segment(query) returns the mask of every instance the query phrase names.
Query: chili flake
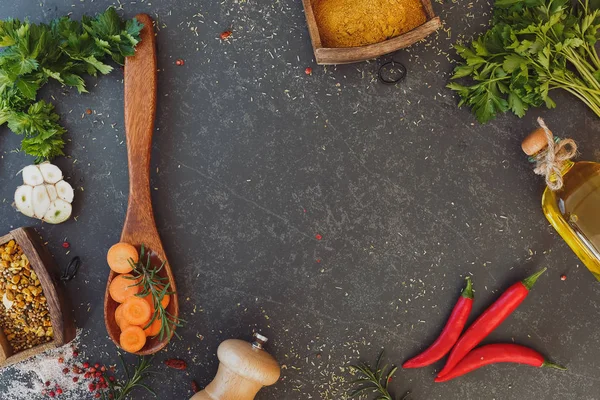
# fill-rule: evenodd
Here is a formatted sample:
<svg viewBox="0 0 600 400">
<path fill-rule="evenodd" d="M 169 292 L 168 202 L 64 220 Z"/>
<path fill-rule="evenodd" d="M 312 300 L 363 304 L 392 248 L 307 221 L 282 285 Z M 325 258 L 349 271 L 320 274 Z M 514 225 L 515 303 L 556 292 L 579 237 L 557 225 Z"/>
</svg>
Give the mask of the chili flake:
<svg viewBox="0 0 600 400">
<path fill-rule="evenodd" d="M 312 75 L 312 69 L 311 67 L 307 67 L 305 70 L 305 74 L 308 75 Z"/>
<path fill-rule="evenodd" d="M 321 240 L 322 239 L 322 235 L 318 234 L 316 234 L 315 237 L 317 240 Z"/>
<path fill-rule="evenodd" d="M 232 34 L 232 31 L 228 30 L 225 31 L 220 34 L 220 36 L 221 40 L 225 40 L 229 38 Z"/>
</svg>

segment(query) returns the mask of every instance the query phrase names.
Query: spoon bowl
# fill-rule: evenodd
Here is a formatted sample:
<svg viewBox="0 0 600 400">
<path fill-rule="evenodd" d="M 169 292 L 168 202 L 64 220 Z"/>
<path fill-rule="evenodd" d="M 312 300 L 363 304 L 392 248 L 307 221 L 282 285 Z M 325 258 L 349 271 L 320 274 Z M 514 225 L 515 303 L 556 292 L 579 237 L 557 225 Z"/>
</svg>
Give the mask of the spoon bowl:
<svg viewBox="0 0 600 400">
<path fill-rule="evenodd" d="M 150 189 L 150 158 L 156 108 L 157 78 L 157 68 L 155 38 L 152 19 L 147 14 L 137 14 L 136 19 L 145 26 L 140 33 L 141 41 L 137 46 L 134 56 L 127 57 L 125 61 L 124 84 L 125 125 L 127 144 L 129 179 L 129 193 L 127 213 L 120 241 L 132 244 L 139 250 L 143 245 L 156 266 L 166 263 L 158 275 L 169 278 L 170 286 L 169 291 L 176 292 L 175 281 L 157 230 L 152 207 Z M 104 303 L 104 317 L 107 330 L 114 343 L 119 346 L 120 329 L 115 320 L 115 311 L 119 304 L 113 300 L 109 294 L 109 285 L 117 275 L 112 269 L 107 282 Z M 140 355 L 154 354 L 164 348 L 172 337 L 175 326 L 169 335 L 161 340 L 157 337 L 148 337 L 145 346 L 135 354 Z M 172 294 L 166 311 L 176 318 L 180 317 L 177 294 Z"/>
</svg>

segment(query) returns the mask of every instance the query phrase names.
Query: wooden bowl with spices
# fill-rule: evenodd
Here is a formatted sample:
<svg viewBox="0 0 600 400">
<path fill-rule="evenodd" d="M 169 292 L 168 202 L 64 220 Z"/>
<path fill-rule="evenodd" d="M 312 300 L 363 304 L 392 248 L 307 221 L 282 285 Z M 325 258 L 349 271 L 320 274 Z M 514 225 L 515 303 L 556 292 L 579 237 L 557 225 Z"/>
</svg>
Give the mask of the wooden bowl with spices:
<svg viewBox="0 0 600 400">
<path fill-rule="evenodd" d="M 316 61 L 319 65 L 352 63 L 368 60 L 409 46 L 423 39 L 437 30 L 441 25 L 441 19 L 435 16 L 430 0 L 303 0 L 304 9 Z"/>
<path fill-rule="evenodd" d="M 39 236 L 32 228 L 19 228 L 0 238 L 0 368 L 28 359 L 49 349 L 62 346 L 75 338 L 76 330 L 71 310 L 59 278 L 59 270 L 53 258 L 41 241 Z"/>
</svg>

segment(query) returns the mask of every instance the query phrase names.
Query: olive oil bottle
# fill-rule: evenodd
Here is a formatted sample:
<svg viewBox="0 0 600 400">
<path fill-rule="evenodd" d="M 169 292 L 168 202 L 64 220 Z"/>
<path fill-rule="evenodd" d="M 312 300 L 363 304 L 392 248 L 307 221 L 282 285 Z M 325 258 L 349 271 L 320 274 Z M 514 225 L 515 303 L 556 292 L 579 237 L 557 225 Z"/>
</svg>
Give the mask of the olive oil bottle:
<svg viewBox="0 0 600 400">
<path fill-rule="evenodd" d="M 553 155 L 551 161 L 555 167 L 553 172 L 547 172 L 547 181 L 549 185 L 558 187 L 555 182 L 562 180 L 562 187 L 556 191 L 546 186 L 542 199 L 542 208 L 546 218 L 596 278 L 600 281 L 600 164 L 593 162 L 574 162 L 557 156 L 558 162 Z M 549 147 L 550 133 L 541 120 L 542 127 L 532 132 L 522 143 L 522 149 L 530 158 L 534 162 L 545 156 L 545 152 L 552 151 Z M 555 137 L 555 142 L 560 143 Z"/>
</svg>

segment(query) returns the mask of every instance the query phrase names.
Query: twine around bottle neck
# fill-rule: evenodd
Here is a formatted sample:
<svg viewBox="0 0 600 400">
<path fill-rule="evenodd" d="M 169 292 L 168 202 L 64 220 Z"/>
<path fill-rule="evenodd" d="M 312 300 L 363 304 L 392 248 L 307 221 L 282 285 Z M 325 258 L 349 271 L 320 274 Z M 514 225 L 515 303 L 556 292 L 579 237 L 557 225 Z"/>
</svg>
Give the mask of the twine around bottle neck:
<svg viewBox="0 0 600 400">
<path fill-rule="evenodd" d="M 536 120 L 546 135 L 547 142 L 547 146 L 531 157 L 531 159 L 535 164 L 534 172 L 539 175 L 544 176 L 547 186 L 553 191 L 559 191 L 564 185 L 563 175 L 569 168 L 572 164 L 571 159 L 577 155 L 577 144 L 571 139 L 562 139 L 553 136 L 541 117 Z"/>
</svg>

